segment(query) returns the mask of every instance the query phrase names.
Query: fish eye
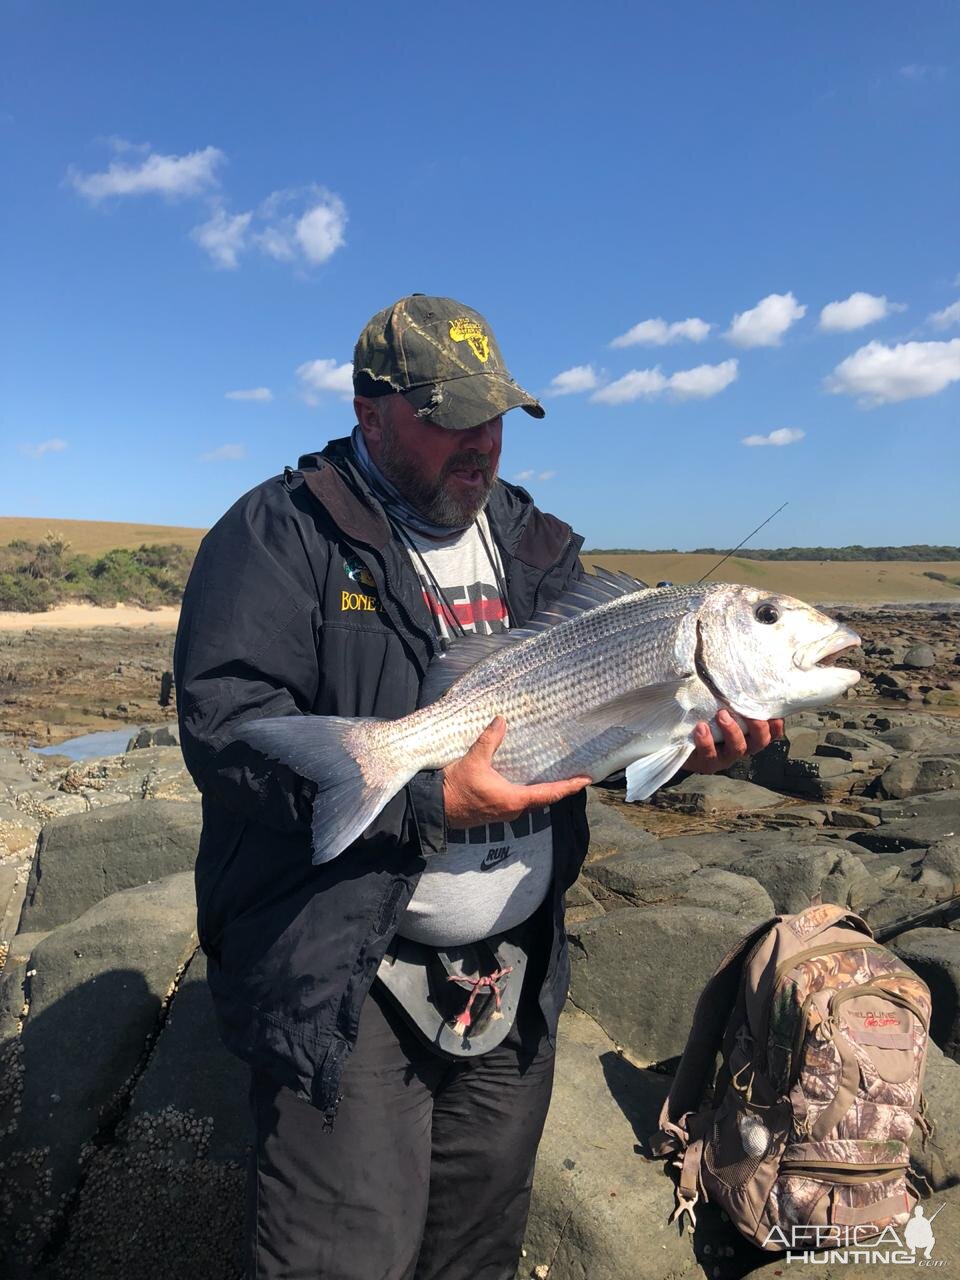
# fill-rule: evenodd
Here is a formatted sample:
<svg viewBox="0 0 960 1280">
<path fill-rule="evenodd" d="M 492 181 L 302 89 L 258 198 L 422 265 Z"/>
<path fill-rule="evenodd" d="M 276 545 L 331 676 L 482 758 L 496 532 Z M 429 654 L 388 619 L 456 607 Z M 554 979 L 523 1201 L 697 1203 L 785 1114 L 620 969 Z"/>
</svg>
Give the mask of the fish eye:
<svg viewBox="0 0 960 1280">
<path fill-rule="evenodd" d="M 779 621 L 781 615 L 779 609 L 773 604 L 768 601 L 757 606 L 754 611 L 754 615 L 758 622 L 765 624 L 773 624 Z"/>
</svg>

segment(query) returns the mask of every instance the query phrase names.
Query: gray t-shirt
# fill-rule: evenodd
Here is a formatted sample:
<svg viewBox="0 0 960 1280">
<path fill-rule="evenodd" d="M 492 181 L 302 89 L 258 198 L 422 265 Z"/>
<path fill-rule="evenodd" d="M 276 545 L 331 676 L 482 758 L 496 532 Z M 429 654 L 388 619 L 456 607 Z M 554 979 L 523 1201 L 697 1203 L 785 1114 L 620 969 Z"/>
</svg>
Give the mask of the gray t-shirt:
<svg viewBox="0 0 960 1280">
<path fill-rule="evenodd" d="M 495 823 L 464 830 L 448 830 L 448 853 L 429 861 L 397 930 L 405 938 L 436 946 L 452 946 L 477 941 L 506 930 L 528 919 L 546 897 L 552 877 L 553 843 L 550 813 L 548 808 L 521 815 L 514 823 Z M 484 513 L 466 530 L 440 542 L 404 529 L 410 555 L 420 579 L 425 601 L 442 638 L 455 642 L 459 629 L 493 635 L 509 628 L 507 604 L 499 585 L 503 580 L 503 568 Z"/>
</svg>

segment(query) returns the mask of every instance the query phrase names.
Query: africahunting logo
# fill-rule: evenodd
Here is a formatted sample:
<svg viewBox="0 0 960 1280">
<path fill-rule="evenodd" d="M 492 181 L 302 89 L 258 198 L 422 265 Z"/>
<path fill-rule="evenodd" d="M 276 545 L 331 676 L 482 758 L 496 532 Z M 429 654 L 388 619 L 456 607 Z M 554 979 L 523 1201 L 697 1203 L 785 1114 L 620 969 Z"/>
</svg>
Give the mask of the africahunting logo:
<svg viewBox="0 0 960 1280">
<path fill-rule="evenodd" d="M 819 1264 L 856 1263 L 942 1267 L 945 1262 L 931 1257 L 936 1240 L 931 1224 L 945 1205 L 940 1205 L 928 1218 L 922 1205 L 914 1206 L 912 1215 L 901 1229 L 889 1226 L 878 1233 L 870 1225 L 792 1226 L 789 1231 L 774 1226 L 768 1233 L 763 1246 L 787 1250 L 785 1262 Z"/>
<path fill-rule="evenodd" d="M 458 342 L 466 341 L 474 354 L 481 363 L 486 363 L 489 357 L 489 339 L 482 327 L 478 322 L 467 317 L 460 317 L 450 323 L 450 336 L 453 341 Z"/>
</svg>

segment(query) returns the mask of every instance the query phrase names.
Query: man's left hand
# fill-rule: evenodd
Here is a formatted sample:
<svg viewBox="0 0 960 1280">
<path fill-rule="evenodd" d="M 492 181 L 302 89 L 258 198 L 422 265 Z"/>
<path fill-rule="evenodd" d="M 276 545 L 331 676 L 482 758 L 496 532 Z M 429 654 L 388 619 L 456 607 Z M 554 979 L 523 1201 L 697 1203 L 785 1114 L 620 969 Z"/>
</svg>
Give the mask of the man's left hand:
<svg viewBox="0 0 960 1280">
<path fill-rule="evenodd" d="M 784 723 L 782 719 L 764 720 L 744 719 L 745 732 L 730 712 L 724 709 L 717 714 L 716 721 L 722 733 L 722 742 L 715 743 L 710 726 L 704 721 L 698 723 L 694 730 L 695 750 L 683 766 L 685 770 L 705 774 L 712 774 L 726 769 L 737 760 L 760 751 L 770 744 L 784 736 Z"/>
</svg>

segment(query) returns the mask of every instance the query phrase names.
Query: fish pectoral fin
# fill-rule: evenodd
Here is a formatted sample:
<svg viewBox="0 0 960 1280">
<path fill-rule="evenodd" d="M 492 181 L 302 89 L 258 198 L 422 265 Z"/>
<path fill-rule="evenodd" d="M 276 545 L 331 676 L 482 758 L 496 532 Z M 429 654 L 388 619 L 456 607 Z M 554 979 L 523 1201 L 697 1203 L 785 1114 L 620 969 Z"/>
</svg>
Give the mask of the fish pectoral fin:
<svg viewBox="0 0 960 1280">
<path fill-rule="evenodd" d="M 628 766 L 626 770 L 627 791 L 626 798 L 628 802 L 637 802 L 646 799 L 678 771 L 694 749 L 692 741 L 684 740 L 678 743 L 672 743 L 658 751 L 642 757 Z"/>
<path fill-rule="evenodd" d="M 589 725 L 597 725 L 607 728 L 616 725 L 636 728 L 639 732 L 652 735 L 662 728 L 674 729 L 684 717 L 685 707 L 678 703 L 677 696 L 689 677 L 684 677 L 678 680 L 634 689 L 600 705 L 590 708 L 577 716 L 580 722 Z"/>
</svg>

